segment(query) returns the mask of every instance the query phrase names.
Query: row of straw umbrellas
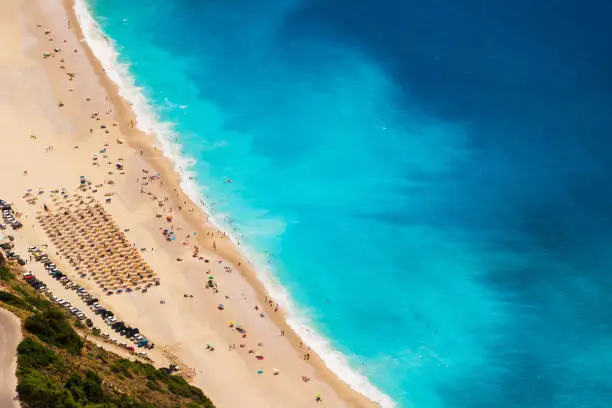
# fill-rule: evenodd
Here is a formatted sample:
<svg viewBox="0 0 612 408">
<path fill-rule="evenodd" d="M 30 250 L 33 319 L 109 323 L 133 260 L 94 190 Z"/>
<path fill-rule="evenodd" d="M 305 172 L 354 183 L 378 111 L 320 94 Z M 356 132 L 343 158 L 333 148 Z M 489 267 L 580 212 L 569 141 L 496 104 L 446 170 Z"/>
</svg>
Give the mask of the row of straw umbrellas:
<svg viewBox="0 0 612 408">
<path fill-rule="evenodd" d="M 88 277 L 94 281 L 108 294 L 145 290 L 154 285 L 159 285 L 159 279 L 142 257 L 139 251 L 129 241 L 100 203 L 90 196 L 72 195 L 65 194 L 54 198 L 51 206 L 45 204 L 45 210 L 38 212 L 37 219 L 60 252 L 83 277 Z"/>
</svg>

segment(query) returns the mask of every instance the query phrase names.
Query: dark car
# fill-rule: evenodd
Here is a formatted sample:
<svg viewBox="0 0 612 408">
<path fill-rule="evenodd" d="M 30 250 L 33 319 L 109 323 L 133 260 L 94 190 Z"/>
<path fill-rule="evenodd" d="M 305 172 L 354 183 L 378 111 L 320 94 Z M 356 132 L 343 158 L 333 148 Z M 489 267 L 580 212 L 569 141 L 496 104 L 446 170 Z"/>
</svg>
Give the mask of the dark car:
<svg viewBox="0 0 612 408">
<path fill-rule="evenodd" d="M 93 327 L 93 321 L 90 319 L 86 319 L 85 324 L 86 322 L 87 327 Z"/>
</svg>

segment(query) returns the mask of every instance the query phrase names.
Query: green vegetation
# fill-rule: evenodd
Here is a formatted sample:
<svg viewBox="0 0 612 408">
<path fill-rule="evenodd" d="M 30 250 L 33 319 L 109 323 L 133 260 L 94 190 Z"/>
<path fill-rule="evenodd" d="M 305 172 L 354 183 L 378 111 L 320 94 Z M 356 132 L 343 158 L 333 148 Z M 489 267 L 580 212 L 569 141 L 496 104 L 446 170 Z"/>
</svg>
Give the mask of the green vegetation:
<svg viewBox="0 0 612 408">
<path fill-rule="evenodd" d="M 71 395 L 63 386 L 54 382 L 53 379 L 47 376 L 42 372 L 34 370 L 23 370 L 19 369 L 18 376 L 18 384 L 17 389 L 20 399 L 26 406 L 37 407 L 50 407 L 74 408 L 78 407 Z"/>
<path fill-rule="evenodd" d="M 27 408 L 215 408 L 201 390 L 189 384 L 180 376 L 167 374 L 151 365 L 122 358 L 82 339 L 74 330 L 67 315 L 53 304 L 43 299 L 20 280 L 16 279 L 11 282 L 11 292 L 0 291 L 0 304 L 12 305 L 24 320 L 24 339 L 18 347 L 17 389 L 22 405 Z"/>
<path fill-rule="evenodd" d="M 37 369 L 46 367 L 59 361 L 57 354 L 52 350 L 43 346 L 43 345 L 30 337 L 26 337 L 19 345 L 17 350 L 18 352 L 18 364 L 21 369 Z"/>
<path fill-rule="evenodd" d="M 0 266 L 0 280 L 3 281 L 8 282 L 14 279 L 14 276 L 7 267 L 3 266 Z"/>
<path fill-rule="evenodd" d="M 83 341 L 70 325 L 65 315 L 62 311 L 55 308 L 50 308 L 40 313 L 36 314 L 27 318 L 24 327 L 31 333 L 35 335 L 43 341 L 54 346 L 62 348 L 74 355 L 79 355 L 83 346 Z"/>
<path fill-rule="evenodd" d="M 19 297 L 9 292 L 4 291 L 0 291 L 0 301 L 1 301 L 7 304 L 23 309 L 27 309 L 29 308 L 29 304 L 27 303 Z"/>
<path fill-rule="evenodd" d="M 0 267 L 0 276 L 5 276 L 0 281 L 8 282 L 8 286 L 6 283 L 2 286 L 12 291 L 0 291 L 0 301 L 25 311 L 45 310 L 54 305 L 37 294 L 36 291 L 18 279 L 14 279 L 14 275 L 7 269 L 3 267 Z M 25 315 L 19 314 L 20 318 Z"/>
</svg>

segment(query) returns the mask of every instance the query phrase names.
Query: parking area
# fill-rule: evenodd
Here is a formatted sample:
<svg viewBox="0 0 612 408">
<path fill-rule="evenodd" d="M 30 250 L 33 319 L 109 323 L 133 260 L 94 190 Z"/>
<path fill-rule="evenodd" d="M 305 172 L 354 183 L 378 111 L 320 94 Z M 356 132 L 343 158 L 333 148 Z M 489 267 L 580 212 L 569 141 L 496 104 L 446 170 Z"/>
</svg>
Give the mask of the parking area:
<svg viewBox="0 0 612 408">
<path fill-rule="evenodd" d="M 0 229 L 5 231 L 0 247 L 5 254 L 8 260 L 15 261 L 26 268 L 22 278 L 32 287 L 69 312 L 95 334 L 99 335 L 107 343 L 116 345 L 136 356 L 147 361 L 151 361 L 148 354 L 155 346 L 150 340 L 143 335 L 137 327 L 133 327 L 119 319 L 109 308 L 105 307 L 83 287 L 70 279 L 49 257 L 41 248 L 35 247 L 26 248 L 11 235 L 6 224 L 10 225 L 15 233 L 23 226 L 17 219 L 18 214 L 14 210 L 11 205 L 0 199 L 0 208 L 4 223 L 0 223 Z M 26 251 L 30 254 L 24 257 Z"/>
<path fill-rule="evenodd" d="M 40 248 L 32 247 L 27 249 L 34 260 L 28 264 L 29 271 L 24 274 L 24 279 L 37 290 L 46 294 L 51 300 L 71 313 L 91 330 L 100 330 L 100 336 L 109 342 L 117 345 L 143 358 L 148 359 L 147 351 L 154 348 L 154 344 L 142 334 L 137 327 L 133 327 L 122 321 L 110 310 L 99 303 L 98 299 L 93 297 L 85 288 L 70 280 L 48 256 Z"/>
</svg>

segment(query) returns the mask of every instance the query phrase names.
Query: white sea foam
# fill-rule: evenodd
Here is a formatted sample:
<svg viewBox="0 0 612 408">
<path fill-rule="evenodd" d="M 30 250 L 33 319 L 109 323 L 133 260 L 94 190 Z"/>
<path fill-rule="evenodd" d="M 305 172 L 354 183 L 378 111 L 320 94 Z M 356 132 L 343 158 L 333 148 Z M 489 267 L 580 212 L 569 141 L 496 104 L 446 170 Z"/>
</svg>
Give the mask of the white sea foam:
<svg viewBox="0 0 612 408">
<path fill-rule="evenodd" d="M 74 9 L 85 39 L 92 52 L 100 62 L 109 78 L 118 86 L 119 93 L 131 106 L 136 116 L 136 126 L 141 130 L 155 136 L 165 156 L 172 160 L 182 177 L 181 186 L 194 202 L 202 204 L 202 208 L 207 214 L 211 223 L 221 230 L 225 230 L 222 223 L 217 221 L 202 198 L 202 188 L 189 178 L 195 176 L 191 168 L 195 163 L 195 159 L 183 155 L 175 134 L 172 123 L 162 121 L 143 93 L 143 89 L 137 86 L 135 80 L 130 74 L 128 65 L 120 62 L 113 40 L 108 37 L 94 19 L 85 0 L 75 0 Z M 269 269 L 263 255 L 249 248 L 243 243 L 240 247 L 245 255 L 255 266 L 260 280 L 268 292 L 288 314 L 287 322 L 298 334 L 307 345 L 322 358 L 328 368 L 335 372 L 340 378 L 354 389 L 385 408 L 391 408 L 397 406 L 393 400 L 370 383 L 366 377 L 351 367 L 346 356 L 333 349 L 329 340 L 320 335 L 313 329 L 309 319 L 304 312 L 294 306 L 287 291 Z M 237 237 L 227 234 L 237 244 Z"/>
</svg>

